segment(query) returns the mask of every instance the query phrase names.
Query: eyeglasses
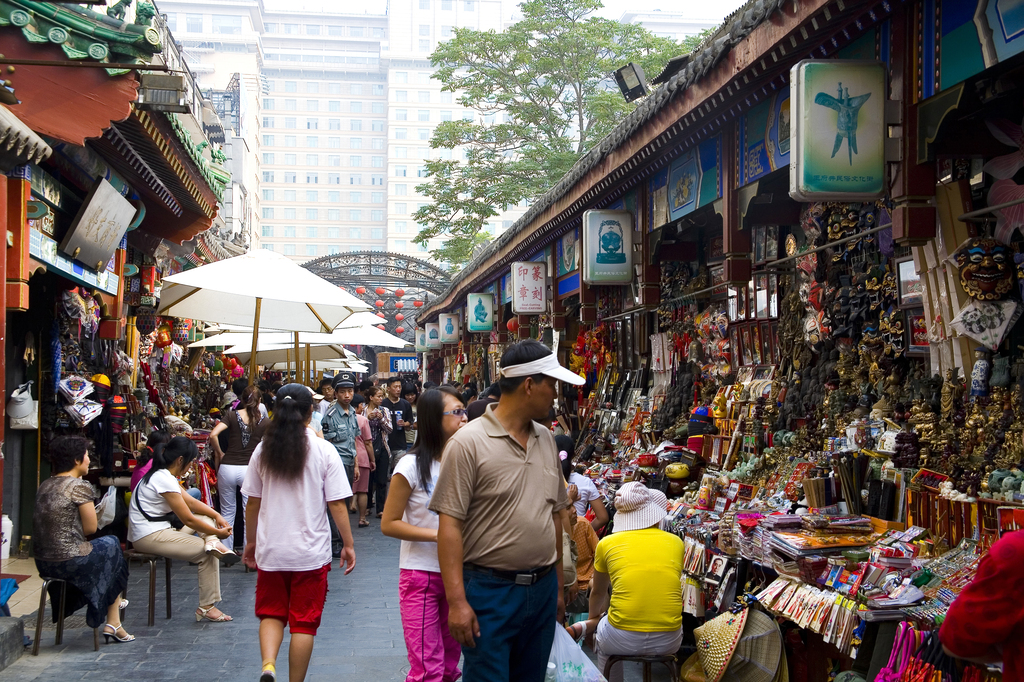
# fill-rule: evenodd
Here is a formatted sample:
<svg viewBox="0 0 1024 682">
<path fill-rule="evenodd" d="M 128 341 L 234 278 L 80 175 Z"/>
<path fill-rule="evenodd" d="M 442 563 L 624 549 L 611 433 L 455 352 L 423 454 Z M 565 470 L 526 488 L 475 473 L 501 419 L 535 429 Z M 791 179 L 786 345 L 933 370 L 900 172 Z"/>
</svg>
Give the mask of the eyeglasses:
<svg viewBox="0 0 1024 682">
<path fill-rule="evenodd" d="M 458 408 L 453 410 L 444 412 L 441 414 L 446 415 L 463 416 L 467 414 L 467 410 L 464 408 Z"/>
</svg>

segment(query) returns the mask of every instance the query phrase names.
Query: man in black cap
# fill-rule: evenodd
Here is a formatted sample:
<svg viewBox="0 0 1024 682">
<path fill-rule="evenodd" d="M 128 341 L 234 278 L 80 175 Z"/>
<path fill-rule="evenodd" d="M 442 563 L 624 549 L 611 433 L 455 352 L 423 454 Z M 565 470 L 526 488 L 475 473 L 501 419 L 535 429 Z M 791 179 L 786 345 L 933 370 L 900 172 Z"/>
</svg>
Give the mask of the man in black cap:
<svg viewBox="0 0 1024 682">
<path fill-rule="evenodd" d="M 344 372 L 335 377 L 334 384 L 335 403 L 328 408 L 322 422 L 324 439 L 333 444 L 342 460 L 350 485 L 354 487 L 358 473 L 356 466 L 356 439 L 362 437 L 371 438 L 370 434 L 360 434 L 360 428 L 355 409 L 351 405 L 354 394 L 355 385 L 352 374 Z M 341 545 L 341 538 L 332 524 L 332 549 L 340 557 Z"/>
</svg>

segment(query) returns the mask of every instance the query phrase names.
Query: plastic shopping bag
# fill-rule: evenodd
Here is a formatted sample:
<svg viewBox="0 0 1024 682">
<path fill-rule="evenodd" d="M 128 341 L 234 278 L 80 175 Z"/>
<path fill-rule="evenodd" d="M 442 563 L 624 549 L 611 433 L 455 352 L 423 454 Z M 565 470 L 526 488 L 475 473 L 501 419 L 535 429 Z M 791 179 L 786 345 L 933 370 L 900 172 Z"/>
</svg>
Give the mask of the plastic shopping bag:
<svg viewBox="0 0 1024 682">
<path fill-rule="evenodd" d="M 113 522 L 116 512 L 116 490 L 115 486 L 109 486 L 107 491 L 96 506 L 97 524 L 97 528 L 101 529 Z"/>
<path fill-rule="evenodd" d="M 553 643 L 545 678 L 545 682 L 606 682 L 605 678 L 564 628 L 560 625 L 556 625 Z"/>
</svg>

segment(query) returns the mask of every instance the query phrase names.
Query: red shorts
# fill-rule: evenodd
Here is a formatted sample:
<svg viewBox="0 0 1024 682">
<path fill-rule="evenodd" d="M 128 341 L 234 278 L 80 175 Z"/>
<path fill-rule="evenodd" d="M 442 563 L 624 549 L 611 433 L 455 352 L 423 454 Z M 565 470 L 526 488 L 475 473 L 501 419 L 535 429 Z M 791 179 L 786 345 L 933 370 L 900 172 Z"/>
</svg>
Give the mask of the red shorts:
<svg viewBox="0 0 1024 682">
<path fill-rule="evenodd" d="M 291 633 L 315 635 L 320 624 L 328 588 L 327 575 L 331 567 L 329 563 L 319 569 L 307 571 L 270 571 L 258 570 L 256 590 L 255 609 L 256 616 L 261 619 L 272 618 L 288 623 Z"/>
</svg>

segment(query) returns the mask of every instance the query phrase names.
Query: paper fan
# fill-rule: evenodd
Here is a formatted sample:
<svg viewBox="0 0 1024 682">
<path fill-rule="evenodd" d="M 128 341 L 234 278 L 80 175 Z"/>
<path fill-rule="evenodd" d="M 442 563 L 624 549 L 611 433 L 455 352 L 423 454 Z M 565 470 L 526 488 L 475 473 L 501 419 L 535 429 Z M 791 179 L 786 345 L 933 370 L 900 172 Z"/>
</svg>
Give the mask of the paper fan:
<svg viewBox="0 0 1024 682">
<path fill-rule="evenodd" d="M 995 352 L 1008 331 L 1020 316 L 1024 308 L 1021 303 L 1013 300 L 995 301 L 973 301 L 962 309 L 958 315 L 951 321 L 951 326 L 961 335 L 968 336 Z"/>
</svg>

